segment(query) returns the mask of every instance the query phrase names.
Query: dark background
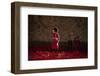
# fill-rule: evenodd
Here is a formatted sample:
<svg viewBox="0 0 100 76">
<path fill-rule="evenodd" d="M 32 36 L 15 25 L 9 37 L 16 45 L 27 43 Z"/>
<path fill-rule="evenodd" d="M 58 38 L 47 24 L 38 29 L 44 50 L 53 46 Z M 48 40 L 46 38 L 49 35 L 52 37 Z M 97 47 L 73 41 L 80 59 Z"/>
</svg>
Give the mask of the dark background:
<svg viewBox="0 0 100 76">
<path fill-rule="evenodd" d="M 33 42 L 37 43 L 35 42 L 51 42 L 52 40 L 52 30 L 55 26 L 56 27 L 59 29 L 60 41 L 61 42 L 68 42 L 66 41 L 70 40 L 70 35 L 69 37 L 70 32 L 73 32 L 74 34 L 74 36 L 78 36 L 80 40 L 80 41 L 85 42 L 87 42 L 87 34 L 88 30 L 86 29 L 88 29 L 87 25 L 88 27 L 87 23 L 88 19 L 87 17 L 72 17 L 56 16 L 50 16 L 34 15 L 28 15 L 28 39 L 30 46 Z"/>
</svg>

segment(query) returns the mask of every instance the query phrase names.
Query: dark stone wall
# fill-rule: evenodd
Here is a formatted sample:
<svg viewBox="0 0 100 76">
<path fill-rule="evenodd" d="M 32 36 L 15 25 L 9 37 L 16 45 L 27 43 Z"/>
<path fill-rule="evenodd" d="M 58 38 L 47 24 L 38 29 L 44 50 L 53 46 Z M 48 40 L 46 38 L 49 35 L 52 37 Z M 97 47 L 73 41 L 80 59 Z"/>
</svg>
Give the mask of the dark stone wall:
<svg viewBox="0 0 100 76">
<path fill-rule="evenodd" d="M 61 42 L 65 42 L 69 40 L 70 40 L 70 32 L 73 32 L 74 34 L 74 36 L 78 36 L 81 41 L 85 41 L 86 43 L 87 39 L 88 26 L 87 21 L 88 23 L 88 18 L 84 17 L 71 17 L 55 16 L 44 16 L 40 15 L 42 16 L 38 15 L 28 15 L 28 34 L 29 38 L 28 36 L 29 42 L 38 41 L 40 41 L 51 42 L 52 38 L 52 30 L 55 26 L 56 27 L 59 29 L 60 41 Z"/>
</svg>

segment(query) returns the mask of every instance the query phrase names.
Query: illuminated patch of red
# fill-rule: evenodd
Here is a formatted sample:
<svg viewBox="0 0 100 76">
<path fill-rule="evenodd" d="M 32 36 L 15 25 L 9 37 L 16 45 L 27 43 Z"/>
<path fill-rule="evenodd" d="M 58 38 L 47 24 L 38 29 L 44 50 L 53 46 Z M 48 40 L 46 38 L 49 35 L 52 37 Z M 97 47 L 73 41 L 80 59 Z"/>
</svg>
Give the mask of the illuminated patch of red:
<svg viewBox="0 0 100 76">
<path fill-rule="evenodd" d="M 75 59 L 75 58 L 87 58 L 87 53 L 86 52 L 83 52 L 78 50 L 73 50 L 73 51 L 70 50 L 70 51 L 69 50 L 68 51 L 67 50 L 62 50 L 62 51 L 60 50 L 60 51 L 50 51 L 50 49 L 49 48 L 46 48 L 45 47 L 43 48 L 43 47 L 42 48 L 41 47 L 40 48 L 38 47 L 38 48 L 32 48 L 31 50 L 29 50 L 28 58 L 29 60 Z M 34 51 L 32 49 L 38 50 L 37 51 Z M 46 49 L 47 49 L 47 52 Z M 48 49 L 49 49 L 49 52 Z M 44 50 L 45 50 L 45 51 Z"/>
</svg>

